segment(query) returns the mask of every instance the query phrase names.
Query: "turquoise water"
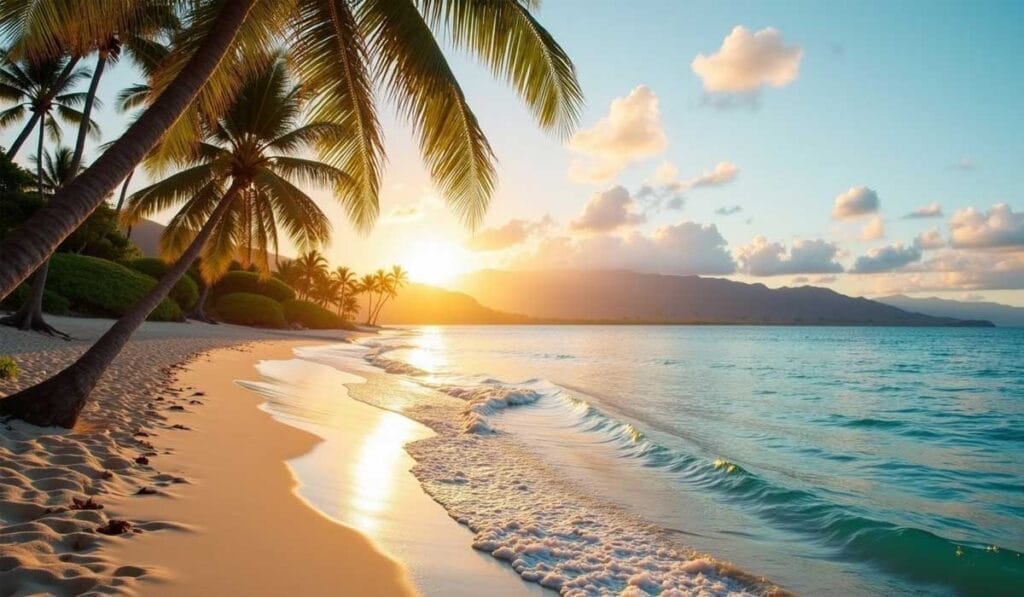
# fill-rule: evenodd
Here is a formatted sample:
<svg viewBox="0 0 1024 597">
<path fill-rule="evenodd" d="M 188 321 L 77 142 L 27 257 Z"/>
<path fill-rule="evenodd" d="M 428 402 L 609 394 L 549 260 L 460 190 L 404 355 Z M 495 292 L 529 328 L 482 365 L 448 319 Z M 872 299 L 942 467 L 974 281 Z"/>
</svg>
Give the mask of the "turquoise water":
<svg viewBox="0 0 1024 597">
<path fill-rule="evenodd" d="M 500 429 L 520 436 L 582 488 L 678 535 L 678 540 L 798 592 L 980 594 L 1024 592 L 1024 334 L 1024 329 L 518 326 L 509 327 L 429 327 L 392 339 L 395 349 L 387 356 L 416 366 L 435 382 L 456 379 L 461 383 L 548 383 L 557 390 L 534 404 L 510 408 L 494 418 Z"/>
</svg>

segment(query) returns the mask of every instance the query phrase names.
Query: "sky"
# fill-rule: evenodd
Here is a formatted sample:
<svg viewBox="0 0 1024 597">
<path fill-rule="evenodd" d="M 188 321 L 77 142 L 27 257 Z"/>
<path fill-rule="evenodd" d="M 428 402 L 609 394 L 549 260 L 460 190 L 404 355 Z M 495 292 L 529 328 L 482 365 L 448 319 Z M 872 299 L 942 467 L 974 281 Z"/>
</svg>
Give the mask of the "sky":
<svg viewBox="0 0 1024 597">
<path fill-rule="evenodd" d="M 365 271 L 400 263 L 421 280 L 443 284 L 459 273 L 480 268 L 592 268 L 719 276 L 774 286 L 813 284 L 861 297 L 900 293 L 1024 305 L 1024 113 L 1024 72 L 1017 57 L 1024 55 L 1024 2 L 769 2 L 546 0 L 536 15 L 573 58 L 586 102 L 576 133 L 564 139 L 540 131 L 512 89 L 464 54 L 450 52 L 452 66 L 497 155 L 499 182 L 483 226 L 471 232 L 456 219 L 432 187 L 408 127 L 383 106 L 388 162 L 382 188 L 380 221 L 368 235 L 354 232 L 328 192 L 310 189 L 334 223 L 334 239 L 324 252 L 333 263 Z M 139 78 L 130 65 L 121 63 L 102 82 L 100 96 L 109 98 Z M 114 138 L 125 124 L 109 100 L 98 115 L 106 141 Z"/>
</svg>

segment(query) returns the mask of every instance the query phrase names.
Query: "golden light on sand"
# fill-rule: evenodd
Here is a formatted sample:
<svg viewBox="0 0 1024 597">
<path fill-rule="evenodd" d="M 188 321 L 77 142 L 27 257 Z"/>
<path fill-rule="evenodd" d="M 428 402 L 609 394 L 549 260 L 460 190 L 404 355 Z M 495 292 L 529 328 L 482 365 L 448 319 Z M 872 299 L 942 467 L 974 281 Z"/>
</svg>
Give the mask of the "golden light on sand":
<svg viewBox="0 0 1024 597">
<path fill-rule="evenodd" d="M 432 240 L 418 243 L 411 247 L 406 255 L 401 261 L 402 265 L 408 270 L 410 278 L 414 281 L 434 285 L 442 285 L 453 281 L 456 276 L 464 271 L 464 259 L 460 249 L 454 244 L 443 241 Z"/>
</svg>

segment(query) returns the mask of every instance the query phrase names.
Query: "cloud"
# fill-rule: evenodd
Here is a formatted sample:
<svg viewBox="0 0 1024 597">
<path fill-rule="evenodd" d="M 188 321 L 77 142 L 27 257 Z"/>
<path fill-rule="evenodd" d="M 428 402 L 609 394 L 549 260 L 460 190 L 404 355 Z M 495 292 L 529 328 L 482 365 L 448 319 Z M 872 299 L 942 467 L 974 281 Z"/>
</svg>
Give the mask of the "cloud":
<svg viewBox="0 0 1024 597">
<path fill-rule="evenodd" d="M 871 249 L 866 255 L 858 257 L 850 271 L 854 273 L 862 274 L 886 272 L 894 270 L 921 260 L 922 254 L 919 248 L 911 246 L 905 246 L 901 243 L 894 243 L 888 246 Z"/>
<path fill-rule="evenodd" d="M 645 221 L 644 215 L 633 212 L 634 201 L 627 190 L 621 186 L 616 186 L 605 191 L 594 193 L 588 201 L 581 215 L 570 222 L 570 228 L 577 231 L 594 232 L 602 232 L 611 231 L 626 226 L 639 224 Z"/>
<path fill-rule="evenodd" d="M 877 193 L 873 190 L 865 186 L 855 186 L 835 197 L 835 202 L 831 217 L 838 220 L 855 218 L 878 212 L 880 202 Z"/>
<path fill-rule="evenodd" d="M 883 219 L 876 215 L 861 229 L 860 239 L 863 241 L 869 241 L 884 238 L 885 234 L 885 228 Z"/>
<path fill-rule="evenodd" d="M 1024 289 L 1024 251 L 976 251 L 947 249 L 920 263 L 909 265 L 897 275 L 877 276 L 874 280 L 874 291 L 879 294 L 890 294 L 900 292 L 1002 290 L 1015 290 Z"/>
<path fill-rule="evenodd" d="M 424 215 L 422 209 L 418 203 L 410 205 L 394 207 L 382 220 L 383 223 L 402 223 L 414 221 L 419 219 Z"/>
<path fill-rule="evenodd" d="M 755 92 L 764 86 L 782 87 L 791 83 L 797 78 L 803 53 L 799 46 L 786 46 L 779 31 L 773 28 L 766 28 L 754 33 L 742 26 L 736 26 L 724 40 L 720 49 L 709 56 L 700 53 L 691 63 L 692 70 L 702 81 L 704 90 L 711 93 L 735 93 L 742 94 Z"/>
<path fill-rule="evenodd" d="M 544 232 L 555 224 L 549 215 L 540 220 L 535 222 L 519 219 L 512 219 L 500 227 L 484 228 L 465 241 L 464 245 L 470 250 L 482 252 L 503 250 L 521 244 L 534 235 Z"/>
<path fill-rule="evenodd" d="M 713 169 L 705 171 L 701 174 L 685 180 L 680 180 L 678 170 L 674 164 L 667 160 L 658 165 L 654 175 L 654 184 L 643 184 L 637 194 L 638 198 L 647 199 L 652 209 L 661 207 L 660 200 L 668 200 L 667 206 L 671 208 L 681 208 L 684 201 L 683 194 L 697 188 L 719 186 L 733 182 L 738 177 L 739 169 L 735 164 L 726 161 L 718 162 Z"/>
<path fill-rule="evenodd" d="M 647 86 L 639 85 L 626 96 L 612 100 L 608 114 L 590 128 L 578 131 L 568 143 L 568 148 L 573 152 L 584 155 L 588 159 L 576 158 L 570 165 L 570 178 L 578 182 L 597 183 L 610 181 L 631 163 L 658 155 L 664 151 L 668 143 L 659 114 L 657 97 Z"/>
<path fill-rule="evenodd" d="M 999 203 L 983 213 L 972 207 L 958 211 L 950 218 L 949 225 L 951 235 L 950 243 L 953 247 L 964 248 L 991 248 L 1024 247 L 1024 212 L 1014 213 L 1011 207 L 1004 203 Z"/>
<path fill-rule="evenodd" d="M 763 236 L 757 236 L 748 244 L 737 248 L 735 252 L 738 264 L 738 271 L 753 276 L 763 276 L 836 273 L 843 271 L 843 267 L 836 260 L 838 249 L 835 244 L 820 240 L 795 240 L 789 250 L 781 243 L 771 242 Z"/>
<path fill-rule="evenodd" d="M 715 209 L 714 213 L 717 215 L 726 216 L 733 215 L 738 213 L 742 211 L 742 207 L 739 205 L 734 205 L 732 206 L 722 207 Z"/>
<path fill-rule="evenodd" d="M 660 227 L 650 236 L 635 230 L 624 236 L 605 234 L 577 237 L 562 235 L 543 239 L 534 251 L 520 256 L 512 265 L 521 269 L 624 269 L 643 272 L 682 275 L 726 275 L 735 272 L 735 265 L 726 248 L 726 242 L 714 225 L 703 225 L 692 222 L 683 222 L 679 224 Z"/>
<path fill-rule="evenodd" d="M 914 240 L 914 246 L 919 249 L 924 250 L 932 250 L 941 248 L 945 246 L 945 241 L 936 227 L 917 235 Z"/>
<path fill-rule="evenodd" d="M 941 206 L 937 202 L 933 202 L 918 208 L 904 216 L 903 219 L 922 219 L 942 217 L 943 213 Z"/>
</svg>

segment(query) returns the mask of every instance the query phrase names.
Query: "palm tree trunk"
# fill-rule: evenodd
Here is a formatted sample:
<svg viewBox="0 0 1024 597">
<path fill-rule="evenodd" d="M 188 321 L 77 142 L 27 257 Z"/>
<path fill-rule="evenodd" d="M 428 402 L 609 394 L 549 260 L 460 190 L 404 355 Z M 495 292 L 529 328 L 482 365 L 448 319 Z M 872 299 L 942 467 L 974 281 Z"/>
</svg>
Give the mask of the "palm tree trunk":
<svg viewBox="0 0 1024 597">
<path fill-rule="evenodd" d="M 49 102 L 64 85 L 79 60 L 79 56 L 73 56 L 67 63 L 55 82 L 53 88 L 49 90 L 40 98 L 44 104 Z M 8 150 L 7 157 L 13 159 L 38 122 L 40 117 L 38 113 L 33 112 L 28 122 L 19 135 Z"/>
<path fill-rule="evenodd" d="M 205 312 L 205 304 L 208 298 L 211 286 L 212 285 L 204 282 L 198 299 L 195 305 L 187 317 L 194 320 L 205 322 L 205 323 L 216 324 L 216 322 Z"/>
<path fill-rule="evenodd" d="M 102 375 L 109 367 L 133 334 L 193 263 L 238 193 L 238 187 L 233 185 L 224 196 L 218 206 L 187 249 L 155 286 L 126 313 L 74 363 L 49 379 L 0 400 L 0 416 L 14 417 L 39 426 L 52 426 L 73 427 L 91 392 Z"/>
<path fill-rule="evenodd" d="M 119 217 L 122 208 L 126 198 L 128 188 L 134 173 L 134 168 L 126 177 L 123 182 L 118 201 L 115 210 L 115 217 Z"/>
<path fill-rule="evenodd" d="M 92 76 L 83 107 L 82 113 L 83 117 L 78 129 L 74 151 L 71 163 L 71 174 L 72 180 L 77 176 L 84 153 L 85 142 L 89 128 L 91 113 L 95 100 L 97 89 L 107 61 L 107 53 L 101 49 L 98 54 L 96 65 Z"/>
<path fill-rule="evenodd" d="M 255 0 L 224 0 L 218 18 L 198 49 L 163 93 L 92 166 L 54 196 L 52 200 L 18 228 L 11 232 L 0 245 L 0 301 L 11 292 L 58 247 L 61 242 L 99 206 L 110 191 L 145 157 L 193 100 L 227 52 Z"/>
</svg>

